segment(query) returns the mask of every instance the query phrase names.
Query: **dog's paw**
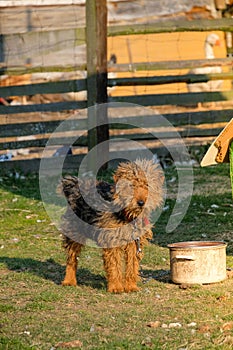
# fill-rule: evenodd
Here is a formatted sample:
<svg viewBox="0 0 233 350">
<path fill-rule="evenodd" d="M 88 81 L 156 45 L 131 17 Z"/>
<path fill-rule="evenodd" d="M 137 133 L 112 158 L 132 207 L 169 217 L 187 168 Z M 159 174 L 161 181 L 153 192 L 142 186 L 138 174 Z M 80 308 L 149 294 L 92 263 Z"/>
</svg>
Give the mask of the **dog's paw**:
<svg viewBox="0 0 233 350">
<path fill-rule="evenodd" d="M 123 293 L 124 291 L 124 290 L 123 286 L 119 284 L 120 285 L 109 285 L 107 289 L 108 292 L 113 293 Z"/>
<path fill-rule="evenodd" d="M 127 293 L 132 292 L 136 292 L 140 290 L 140 288 L 134 283 L 126 283 L 124 289 L 125 292 Z"/>
<path fill-rule="evenodd" d="M 77 286 L 77 281 L 75 280 L 64 280 L 62 283 L 63 286 Z"/>
</svg>

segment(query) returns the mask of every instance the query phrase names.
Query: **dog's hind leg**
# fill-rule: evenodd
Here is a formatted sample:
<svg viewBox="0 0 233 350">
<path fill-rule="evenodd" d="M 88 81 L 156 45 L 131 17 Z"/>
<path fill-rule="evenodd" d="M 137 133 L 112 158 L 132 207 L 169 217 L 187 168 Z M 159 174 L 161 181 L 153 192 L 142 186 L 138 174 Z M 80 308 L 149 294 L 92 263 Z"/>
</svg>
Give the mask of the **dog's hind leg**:
<svg viewBox="0 0 233 350">
<path fill-rule="evenodd" d="M 67 241 L 65 246 L 67 253 L 66 273 L 65 276 L 64 280 L 61 285 L 68 286 L 76 286 L 77 284 L 77 280 L 76 276 L 77 270 L 77 259 L 81 253 L 81 249 L 83 246 L 82 244 L 71 241 L 73 240 L 69 240 Z"/>
<path fill-rule="evenodd" d="M 124 292 L 123 282 L 122 267 L 122 252 L 121 248 L 111 248 L 109 249 L 103 249 L 103 255 L 104 267 L 106 272 L 107 282 L 107 291 L 109 292 L 116 293 L 120 293 Z"/>
<path fill-rule="evenodd" d="M 139 289 L 137 286 L 137 282 L 139 279 L 139 261 L 136 252 L 136 246 L 135 242 L 130 242 L 125 248 L 125 258 L 126 262 L 125 281 L 125 287 L 124 285 L 125 292 L 128 292 L 139 291 Z"/>
</svg>

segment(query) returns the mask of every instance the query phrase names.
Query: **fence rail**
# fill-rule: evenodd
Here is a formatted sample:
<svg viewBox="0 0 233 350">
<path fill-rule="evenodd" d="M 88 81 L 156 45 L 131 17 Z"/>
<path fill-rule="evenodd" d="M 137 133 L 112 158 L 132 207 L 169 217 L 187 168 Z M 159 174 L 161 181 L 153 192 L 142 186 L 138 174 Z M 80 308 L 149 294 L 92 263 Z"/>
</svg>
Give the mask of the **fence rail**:
<svg viewBox="0 0 233 350">
<path fill-rule="evenodd" d="M 169 75 L 165 76 L 140 77 L 122 78 L 108 79 L 108 87 L 121 86 L 133 86 L 156 85 L 178 83 L 183 83 L 181 82 L 189 83 L 206 82 L 210 80 L 233 80 L 233 71 L 228 73 L 202 74 Z M 42 83 L 24 85 L 10 86 L 0 87 L 0 97 L 19 96 L 41 94 L 54 94 L 68 92 L 77 92 L 82 91 L 87 89 L 86 79 L 77 79 L 73 80 L 61 81 Z"/>
<path fill-rule="evenodd" d="M 219 59 L 205 60 L 207 59 L 199 60 L 191 60 L 169 61 L 145 62 L 141 62 L 130 64 L 118 64 L 113 67 L 109 66 L 109 71 L 116 72 L 126 72 L 149 71 L 163 70 L 184 69 L 190 69 L 198 67 L 209 66 L 226 66 L 231 68 L 233 63 L 232 57 Z M 39 67 L 35 66 L 36 67 L 26 65 L 18 66 L 2 63 L 0 61 L 0 72 L 11 75 L 18 75 L 38 73 L 55 72 L 63 72 L 86 71 L 86 64 L 76 65 L 59 65 L 47 66 L 49 65 Z"/>
</svg>

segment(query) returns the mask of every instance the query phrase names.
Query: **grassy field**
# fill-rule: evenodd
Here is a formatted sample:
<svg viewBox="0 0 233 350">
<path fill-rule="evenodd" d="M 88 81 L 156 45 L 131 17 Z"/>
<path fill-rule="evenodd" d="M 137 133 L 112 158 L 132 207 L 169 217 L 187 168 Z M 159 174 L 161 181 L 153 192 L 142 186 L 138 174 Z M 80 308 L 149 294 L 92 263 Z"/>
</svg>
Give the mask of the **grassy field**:
<svg viewBox="0 0 233 350">
<path fill-rule="evenodd" d="M 169 276 L 169 252 L 166 246 L 172 242 L 191 240 L 223 240 L 227 242 L 227 268 L 233 268 L 233 245 L 232 210 L 233 206 L 228 165 L 220 165 L 215 167 L 205 168 L 194 167 L 194 190 L 190 206 L 181 224 L 171 233 L 165 233 L 165 227 L 176 199 L 177 179 L 175 168 L 166 169 L 167 197 L 165 205 L 167 209 L 162 214 L 156 224 L 154 239 L 146 249 L 141 268 L 142 280 L 140 284 L 141 291 L 137 293 L 113 295 L 106 292 L 106 284 L 101 257 L 101 250 L 88 247 L 84 250 L 79 266 L 78 287 L 62 287 L 60 284 L 64 275 L 65 265 L 65 256 L 62 250 L 60 233 L 52 223 L 47 215 L 41 202 L 37 176 L 20 177 L 16 174 L 0 175 L 0 272 L 1 276 L 0 293 L 1 300 L 0 307 L 1 316 L 0 327 L 0 350 L 7 349 L 22 350 L 37 349 L 46 350 L 79 348 L 86 349 L 142 349 L 146 348 L 171 350 L 212 349 L 233 349 L 233 279 L 229 278 L 223 282 L 211 285 L 179 286 L 171 283 Z"/>
</svg>

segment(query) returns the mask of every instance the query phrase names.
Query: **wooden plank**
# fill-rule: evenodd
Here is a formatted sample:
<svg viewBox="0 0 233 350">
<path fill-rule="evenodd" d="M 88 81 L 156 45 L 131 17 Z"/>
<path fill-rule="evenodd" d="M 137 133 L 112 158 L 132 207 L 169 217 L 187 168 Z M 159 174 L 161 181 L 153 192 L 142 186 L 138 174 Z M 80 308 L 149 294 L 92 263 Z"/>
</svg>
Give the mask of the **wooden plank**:
<svg viewBox="0 0 233 350">
<path fill-rule="evenodd" d="M 66 102 L 48 103 L 44 104 L 24 105 L 6 106 L 0 105 L 0 115 L 3 114 L 3 115 L 23 113 L 36 112 L 55 112 L 69 110 L 74 110 L 87 108 L 87 104 L 86 101 L 82 101 L 76 102 L 70 101 L 72 102 Z"/>
<path fill-rule="evenodd" d="M 133 68 L 127 64 L 115 64 L 114 68 L 110 67 L 110 71 L 121 72 L 125 72 L 136 71 L 159 70 L 182 69 L 187 69 L 204 66 L 231 66 L 233 62 L 232 58 L 220 58 L 218 59 L 206 60 L 207 59 L 199 60 L 160 61 L 154 62 L 148 62 L 134 63 Z M 2 63 L 0 61 L 0 70 L 4 71 L 4 74 L 13 75 L 18 75 L 38 73 L 55 72 L 69 72 L 78 70 L 81 71 L 86 70 L 86 64 L 72 65 L 73 64 L 61 65 L 49 65 L 37 66 L 33 67 L 33 66 L 20 65 L 20 66 Z"/>
<path fill-rule="evenodd" d="M 29 139 L 25 138 L 25 141 L 22 136 L 19 140 L 8 141 L 5 139 L 0 139 L 0 150 L 26 149 L 35 148 L 44 148 L 47 144 L 50 134 L 49 136 L 48 134 L 43 137 L 37 138 L 32 138 L 32 137 Z M 74 145 L 79 146 L 87 146 L 87 137 L 82 135 L 81 136 L 78 132 L 76 137 L 72 136 L 73 137 L 65 136 L 53 136 L 52 140 L 50 137 L 50 145 L 57 146 L 59 147 L 65 145 L 72 145 L 74 141 L 74 139 L 76 140 L 74 144 Z"/>
<path fill-rule="evenodd" d="M 109 87 L 116 86 L 129 86 L 152 85 L 157 85 L 166 84 L 179 83 L 183 82 L 188 83 L 205 82 L 211 80 L 224 80 L 233 79 L 233 72 L 204 75 L 206 74 L 193 74 L 162 76 L 144 77 L 126 78 L 122 78 L 108 79 L 107 83 Z M 31 95 L 40 94 L 53 94 L 69 92 L 75 92 L 87 90 L 86 79 L 76 79 L 78 80 L 73 80 L 50 82 L 30 84 L 25 85 L 9 86 L 0 87 L 0 97 L 17 96 Z"/>
<path fill-rule="evenodd" d="M 152 71 L 161 70 L 188 69 L 205 66 L 227 66 L 231 67 L 233 62 L 233 58 L 231 57 L 229 58 L 221 58 L 208 60 L 204 59 L 200 60 L 182 60 L 168 61 L 146 62 L 134 63 L 133 67 L 132 67 L 128 64 L 117 64 L 114 69 L 114 71 L 119 72 Z"/>
<path fill-rule="evenodd" d="M 192 125 L 199 125 L 208 123 L 210 124 L 227 122 L 233 117 L 233 109 L 228 109 L 226 110 L 220 110 L 189 112 L 169 114 L 163 114 L 163 117 L 174 126 L 178 126 L 189 125 L 191 129 Z M 57 120 L 53 121 L 49 121 L 29 122 L 9 124 L 4 124 L 0 126 L 0 138 L 4 138 L 21 136 L 38 135 L 47 133 L 49 134 L 53 133 L 58 126 L 64 121 L 62 120 Z M 156 114 L 154 115 L 134 116 L 111 118 L 109 121 L 109 126 L 112 130 L 117 129 L 126 130 L 134 128 L 136 124 L 142 128 L 152 128 L 156 122 L 156 127 L 164 126 L 163 119 L 161 123 L 156 120 Z M 63 131 L 82 131 L 87 130 L 87 118 L 74 119 L 65 120 Z"/>
<path fill-rule="evenodd" d="M 10 86 L 0 87 L 0 97 L 17 96 L 29 95 L 27 96 L 38 94 L 53 94 L 69 92 L 76 92 L 86 90 L 86 79 L 80 79 L 76 80 L 71 80 L 51 82 L 31 84 L 20 85 L 16 86 Z"/>
<path fill-rule="evenodd" d="M 33 139 L 22 141 L 24 140 L 18 141 L 7 141 L 5 140 L 2 144 L 0 141 L 0 150 L 10 150 L 25 149 L 29 149 L 35 147 L 39 148 L 40 147 L 45 147 L 46 145 L 48 140 L 48 136 L 44 138 L 37 139 L 31 140 Z"/>
<path fill-rule="evenodd" d="M 13 160 L 4 162 L 1 163 L 0 174 L 3 174 L 13 169 L 18 171 L 20 169 L 21 172 L 25 174 L 30 173 L 38 173 L 40 168 L 40 163 L 41 159 L 39 158 L 30 159 L 14 160 L 14 157 Z M 73 155 L 75 156 L 70 156 L 66 157 L 66 158 L 63 165 L 63 173 L 69 172 L 73 172 L 77 171 L 78 168 L 84 156 L 85 155 Z M 48 170 L 47 175 L 50 175 L 57 174 L 57 167 L 58 163 L 56 157 L 46 158 L 46 163 L 48 166 Z"/>
<path fill-rule="evenodd" d="M 115 102 L 133 103 L 145 106 L 178 105 L 184 105 L 186 106 L 196 104 L 199 102 L 203 103 L 207 102 L 224 101 L 229 101 L 233 99 L 233 90 L 231 91 L 196 93 L 163 94 L 147 95 L 126 96 L 122 96 L 112 97 L 110 101 Z M 72 102 L 63 102 L 40 104 L 28 105 L 8 106 L 0 105 L 0 114 L 12 114 L 32 112 L 54 112 L 58 111 L 71 110 L 82 109 L 87 107 L 86 101 L 75 102 L 71 101 Z"/>
<path fill-rule="evenodd" d="M 67 5 L 84 4 L 85 2 L 85 0 L 20 0 L 20 4 L 19 5 L 19 0 L 1 0 L 0 7 L 15 7 L 20 5 L 21 6 L 42 6 L 57 5 L 55 6 L 62 5 Z"/>
<path fill-rule="evenodd" d="M 197 32 L 204 31 L 214 31 L 212 30 L 228 31 L 233 32 L 233 18 L 222 18 L 220 19 L 209 19 L 185 20 L 168 20 L 159 22 L 142 24 L 123 25 L 111 26 L 108 27 L 108 36 L 130 35 L 135 34 L 165 33 L 174 32 L 197 31 Z"/>
<path fill-rule="evenodd" d="M 196 111 L 178 113 L 160 114 L 159 113 L 158 117 L 162 116 L 162 118 L 156 118 L 156 114 L 152 115 L 152 114 L 141 116 L 132 116 L 116 118 L 112 118 L 109 120 L 110 128 L 113 129 L 124 129 L 126 130 L 136 126 L 147 129 L 152 127 L 156 125 L 156 127 L 163 127 L 165 124 L 164 120 L 169 122 L 173 126 L 177 127 L 185 125 L 189 125 L 191 127 L 195 125 L 219 123 L 226 123 L 232 118 L 233 114 L 233 109 L 227 109 L 225 110 L 216 110 L 200 111 L 194 112 Z"/>
<path fill-rule="evenodd" d="M 174 128 L 151 128 L 147 130 L 147 134 L 144 130 L 140 132 L 136 129 L 129 130 L 132 132 L 125 131 L 124 134 L 119 134 L 119 132 L 113 131 L 110 134 L 110 139 L 113 140 L 121 139 L 132 140 L 151 140 L 158 139 L 160 140 L 178 138 L 174 134 Z M 222 130 L 226 123 L 219 125 L 214 124 L 210 125 L 206 125 L 201 128 L 198 127 L 194 128 L 189 126 L 176 128 L 176 130 L 179 134 L 182 139 L 184 139 L 187 137 L 206 137 L 210 136 L 210 137 L 218 135 Z M 83 138 L 83 143 L 85 140 Z M 85 143 L 82 144 L 85 145 Z"/>
<path fill-rule="evenodd" d="M 180 113 L 170 114 L 163 114 L 163 117 L 167 119 L 172 125 L 177 126 L 190 124 L 188 125 L 199 125 L 205 123 L 212 123 L 227 122 L 232 118 L 233 114 L 233 109 L 227 109 L 223 110 L 214 110 L 191 112 Z"/>
<path fill-rule="evenodd" d="M 113 97 L 110 101 L 116 102 L 133 103 L 144 106 L 148 106 L 175 105 L 185 105 L 196 104 L 199 102 L 203 103 L 207 102 L 222 101 L 229 101 L 233 99 L 233 91 L 224 91 L 222 92 L 217 92 L 195 93 L 164 94 L 148 95 L 126 96 L 121 96 Z"/>
<path fill-rule="evenodd" d="M 229 72 L 227 73 L 204 74 L 194 74 L 176 75 L 156 76 L 148 77 L 149 76 L 142 77 L 122 78 L 108 79 L 108 87 L 117 86 L 139 86 L 168 84 L 179 83 L 189 83 L 206 82 L 210 80 L 233 80 L 233 72 Z"/>
<path fill-rule="evenodd" d="M 207 60 L 206 59 L 200 60 L 184 60 L 148 62 L 134 63 L 133 68 L 128 64 L 117 64 L 113 67 L 109 67 L 111 71 L 117 72 L 146 71 L 166 70 L 183 69 L 189 69 L 197 67 L 207 66 L 227 66 L 231 67 L 233 62 L 233 57 L 227 58 L 222 58 Z M 73 65 L 71 64 L 63 65 L 44 65 L 39 67 L 37 66 L 33 67 L 33 66 L 20 65 L 20 66 L 2 63 L 0 63 L 0 70 L 4 71 L 4 74 L 13 75 L 17 75 L 37 73 L 50 72 L 69 72 L 79 70 L 86 70 L 86 64 Z"/>
<path fill-rule="evenodd" d="M 197 93 L 190 93 L 168 94 L 145 95 L 129 96 L 119 96 L 111 98 L 111 102 L 134 103 L 144 106 L 179 105 L 187 105 L 200 103 L 219 101 L 229 101 L 233 99 L 233 89 L 232 91 Z M 86 101 L 81 101 L 79 102 L 73 101 L 69 102 L 62 102 L 41 104 L 8 106 L 0 105 L 0 114 L 12 114 L 32 112 L 54 112 L 58 111 L 71 110 L 82 109 L 87 107 Z"/>
<path fill-rule="evenodd" d="M 8 124 L 0 125 L 0 138 L 15 137 L 19 136 L 22 137 L 24 136 L 45 134 L 45 133 L 49 134 L 53 133 L 56 129 L 64 120 L 54 120 L 56 121 L 51 121 L 29 122 L 22 123 Z M 87 118 L 81 119 L 70 119 L 65 121 L 63 129 L 65 131 L 76 131 L 87 130 Z M 27 120 L 27 118 L 24 119 Z"/>
<path fill-rule="evenodd" d="M 81 71 L 85 71 L 86 69 L 86 63 L 74 65 L 75 64 L 70 64 L 50 65 L 34 66 L 34 67 L 26 65 L 18 65 L 12 64 L 14 65 L 4 63 L 4 62 L 0 63 L 0 74 L 13 75 L 17 75 L 30 74 L 37 73 L 58 72 L 68 72 Z"/>
</svg>

